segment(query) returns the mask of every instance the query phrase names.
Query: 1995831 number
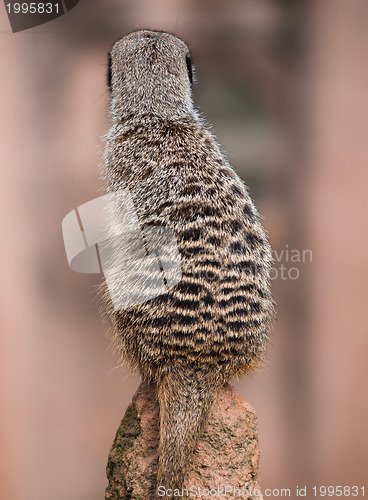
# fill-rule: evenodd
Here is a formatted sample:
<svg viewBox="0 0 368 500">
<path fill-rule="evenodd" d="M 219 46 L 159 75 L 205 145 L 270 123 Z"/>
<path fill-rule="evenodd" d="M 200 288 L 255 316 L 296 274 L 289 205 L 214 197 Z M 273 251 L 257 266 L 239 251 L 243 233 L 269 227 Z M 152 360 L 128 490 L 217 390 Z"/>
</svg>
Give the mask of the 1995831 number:
<svg viewBox="0 0 368 500">
<path fill-rule="evenodd" d="M 59 3 L 50 3 L 34 2 L 28 3 L 24 2 L 22 3 L 13 3 L 15 4 L 8 3 L 6 6 L 9 14 L 13 13 L 16 14 L 45 14 L 43 13 L 50 14 L 59 14 Z"/>
<path fill-rule="evenodd" d="M 315 497 L 322 497 L 326 496 L 333 497 L 350 497 L 365 496 L 365 490 L 364 486 L 359 487 L 359 486 L 313 486 L 313 492 Z"/>
</svg>

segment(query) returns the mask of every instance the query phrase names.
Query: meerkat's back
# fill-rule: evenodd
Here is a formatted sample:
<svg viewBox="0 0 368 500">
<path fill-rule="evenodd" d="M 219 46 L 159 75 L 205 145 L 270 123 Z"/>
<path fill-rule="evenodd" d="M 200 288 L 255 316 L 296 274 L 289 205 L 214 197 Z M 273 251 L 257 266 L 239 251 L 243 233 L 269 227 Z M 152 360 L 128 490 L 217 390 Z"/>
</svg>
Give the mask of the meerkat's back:
<svg viewBox="0 0 368 500">
<path fill-rule="evenodd" d="M 165 294 L 126 309 L 113 312 L 117 343 L 124 358 L 133 366 L 138 367 L 143 377 L 158 382 L 161 420 L 157 487 L 182 488 L 189 459 L 218 390 L 232 375 L 248 372 L 262 361 L 273 311 L 270 284 L 271 251 L 256 209 L 243 183 L 228 164 L 215 140 L 193 108 L 191 97 L 192 70 L 189 49 L 181 39 L 168 33 L 139 30 L 123 38 L 112 47 L 110 73 L 112 126 L 106 138 L 106 179 L 109 192 L 129 189 L 141 228 L 156 226 L 169 228 L 175 236 L 180 256 L 181 281 Z M 111 211 L 111 226 L 118 226 L 124 208 L 118 206 Z M 117 272 L 115 288 L 119 290 L 119 277 Z"/>
</svg>

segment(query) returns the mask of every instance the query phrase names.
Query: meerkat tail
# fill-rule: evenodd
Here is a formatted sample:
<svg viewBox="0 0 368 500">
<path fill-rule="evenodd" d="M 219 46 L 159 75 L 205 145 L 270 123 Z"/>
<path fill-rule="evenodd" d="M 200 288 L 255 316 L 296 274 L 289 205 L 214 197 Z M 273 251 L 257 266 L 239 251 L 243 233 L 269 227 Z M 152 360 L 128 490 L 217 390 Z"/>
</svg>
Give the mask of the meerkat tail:
<svg viewBox="0 0 368 500">
<path fill-rule="evenodd" d="M 160 407 L 160 434 L 159 457 L 157 480 L 157 491 L 162 494 L 157 498 L 162 498 L 164 492 L 168 489 L 182 489 L 184 480 L 192 453 L 196 446 L 198 439 L 206 424 L 209 412 L 219 389 L 223 384 L 223 380 L 218 380 L 215 372 L 207 367 L 194 367 L 186 365 L 178 368 L 164 376 L 159 386 L 158 394 Z"/>
</svg>

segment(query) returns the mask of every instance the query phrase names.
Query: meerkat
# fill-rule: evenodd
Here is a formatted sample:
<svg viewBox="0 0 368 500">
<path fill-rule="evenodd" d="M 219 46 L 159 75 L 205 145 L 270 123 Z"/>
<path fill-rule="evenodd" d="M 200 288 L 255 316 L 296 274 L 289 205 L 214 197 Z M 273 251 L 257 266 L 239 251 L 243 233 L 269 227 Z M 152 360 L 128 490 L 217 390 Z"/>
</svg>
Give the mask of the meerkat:
<svg viewBox="0 0 368 500">
<path fill-rule="evenodd" d="M 270 288 L 271 250 L 258 213 L 246 187 L 228 163 L 215 138 L 193 106 L 192 97 L 193 71 L 189 47 L 181 38 L 167 32 L 140 30 L 129 34 L 115 43 L 109 55 L 108 72 L 111 126 L 106 136 L 104 173 L 108 192 L 112 193 L 129 188 L 140 225 L 169 227 L 174 232 L 180 254 L 181 280 L 165 294 L 126 309 L 111 311 L 117 347 L 123 358 L 131 367 L 139 369 L 142 378 L 157 383 L 160 409 L 160 434 L 158 468 L 155 498 L 159 487 L 181 490 L 192 454 L 218 391 L 233 376 L 250 372 L 263 361 L 274 309 Z M 118 226 L 125 207 L 118 205 L 111 210 L 111 227 Z M 119 276 L 116 272 L 114 287 L 119 290 Z"/>
</svg>

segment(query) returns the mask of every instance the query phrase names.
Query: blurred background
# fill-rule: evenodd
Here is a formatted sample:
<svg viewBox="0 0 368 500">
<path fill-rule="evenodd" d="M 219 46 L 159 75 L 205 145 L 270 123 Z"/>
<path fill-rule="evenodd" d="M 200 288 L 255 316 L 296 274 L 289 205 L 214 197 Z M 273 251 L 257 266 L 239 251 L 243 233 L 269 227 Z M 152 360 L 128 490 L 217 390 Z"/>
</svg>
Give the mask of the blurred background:
<svg viewBox="0 0 368 500">
<path fill-rule="evenodd" d="M 368 4 L 367 0 L 256 0 L 88 0 L 83 0 L 66 15 L 44 25 L 16 34 L 11 33 L 4 5 L 0 7 L 0 47 L 2 74 L 0 82 L 1 241 L 0 250 L 0 499 L 13 500 L 98 500 L 104 498 L 106 459 L 120 421 L 139 383 L 137 377 L 118 367 L 106 336 L 109 325 L 101 316 L 95 290 L 102 276 L 72 273 L 67 264 L 60 225 L 66 213 L 104 193 L 100 177 L 102 137 L 107 128 L 106 55 L 115 40 L 138 27 L 173 31 L 190 43 L 196 68 L 195 102 L 227 152 L 229 160 L 248 185 L 260 211 L 274 250 L 273 284 L 278 314 L 267 366 L 249 379 L 234 381 L 236 388 L 258 412 L 262 489 L 291 488 L 293 498 L 296 486 L 331 485 L 368 486 L 368 398 L 367 255 L 368 175 Z"/>
</svg>

